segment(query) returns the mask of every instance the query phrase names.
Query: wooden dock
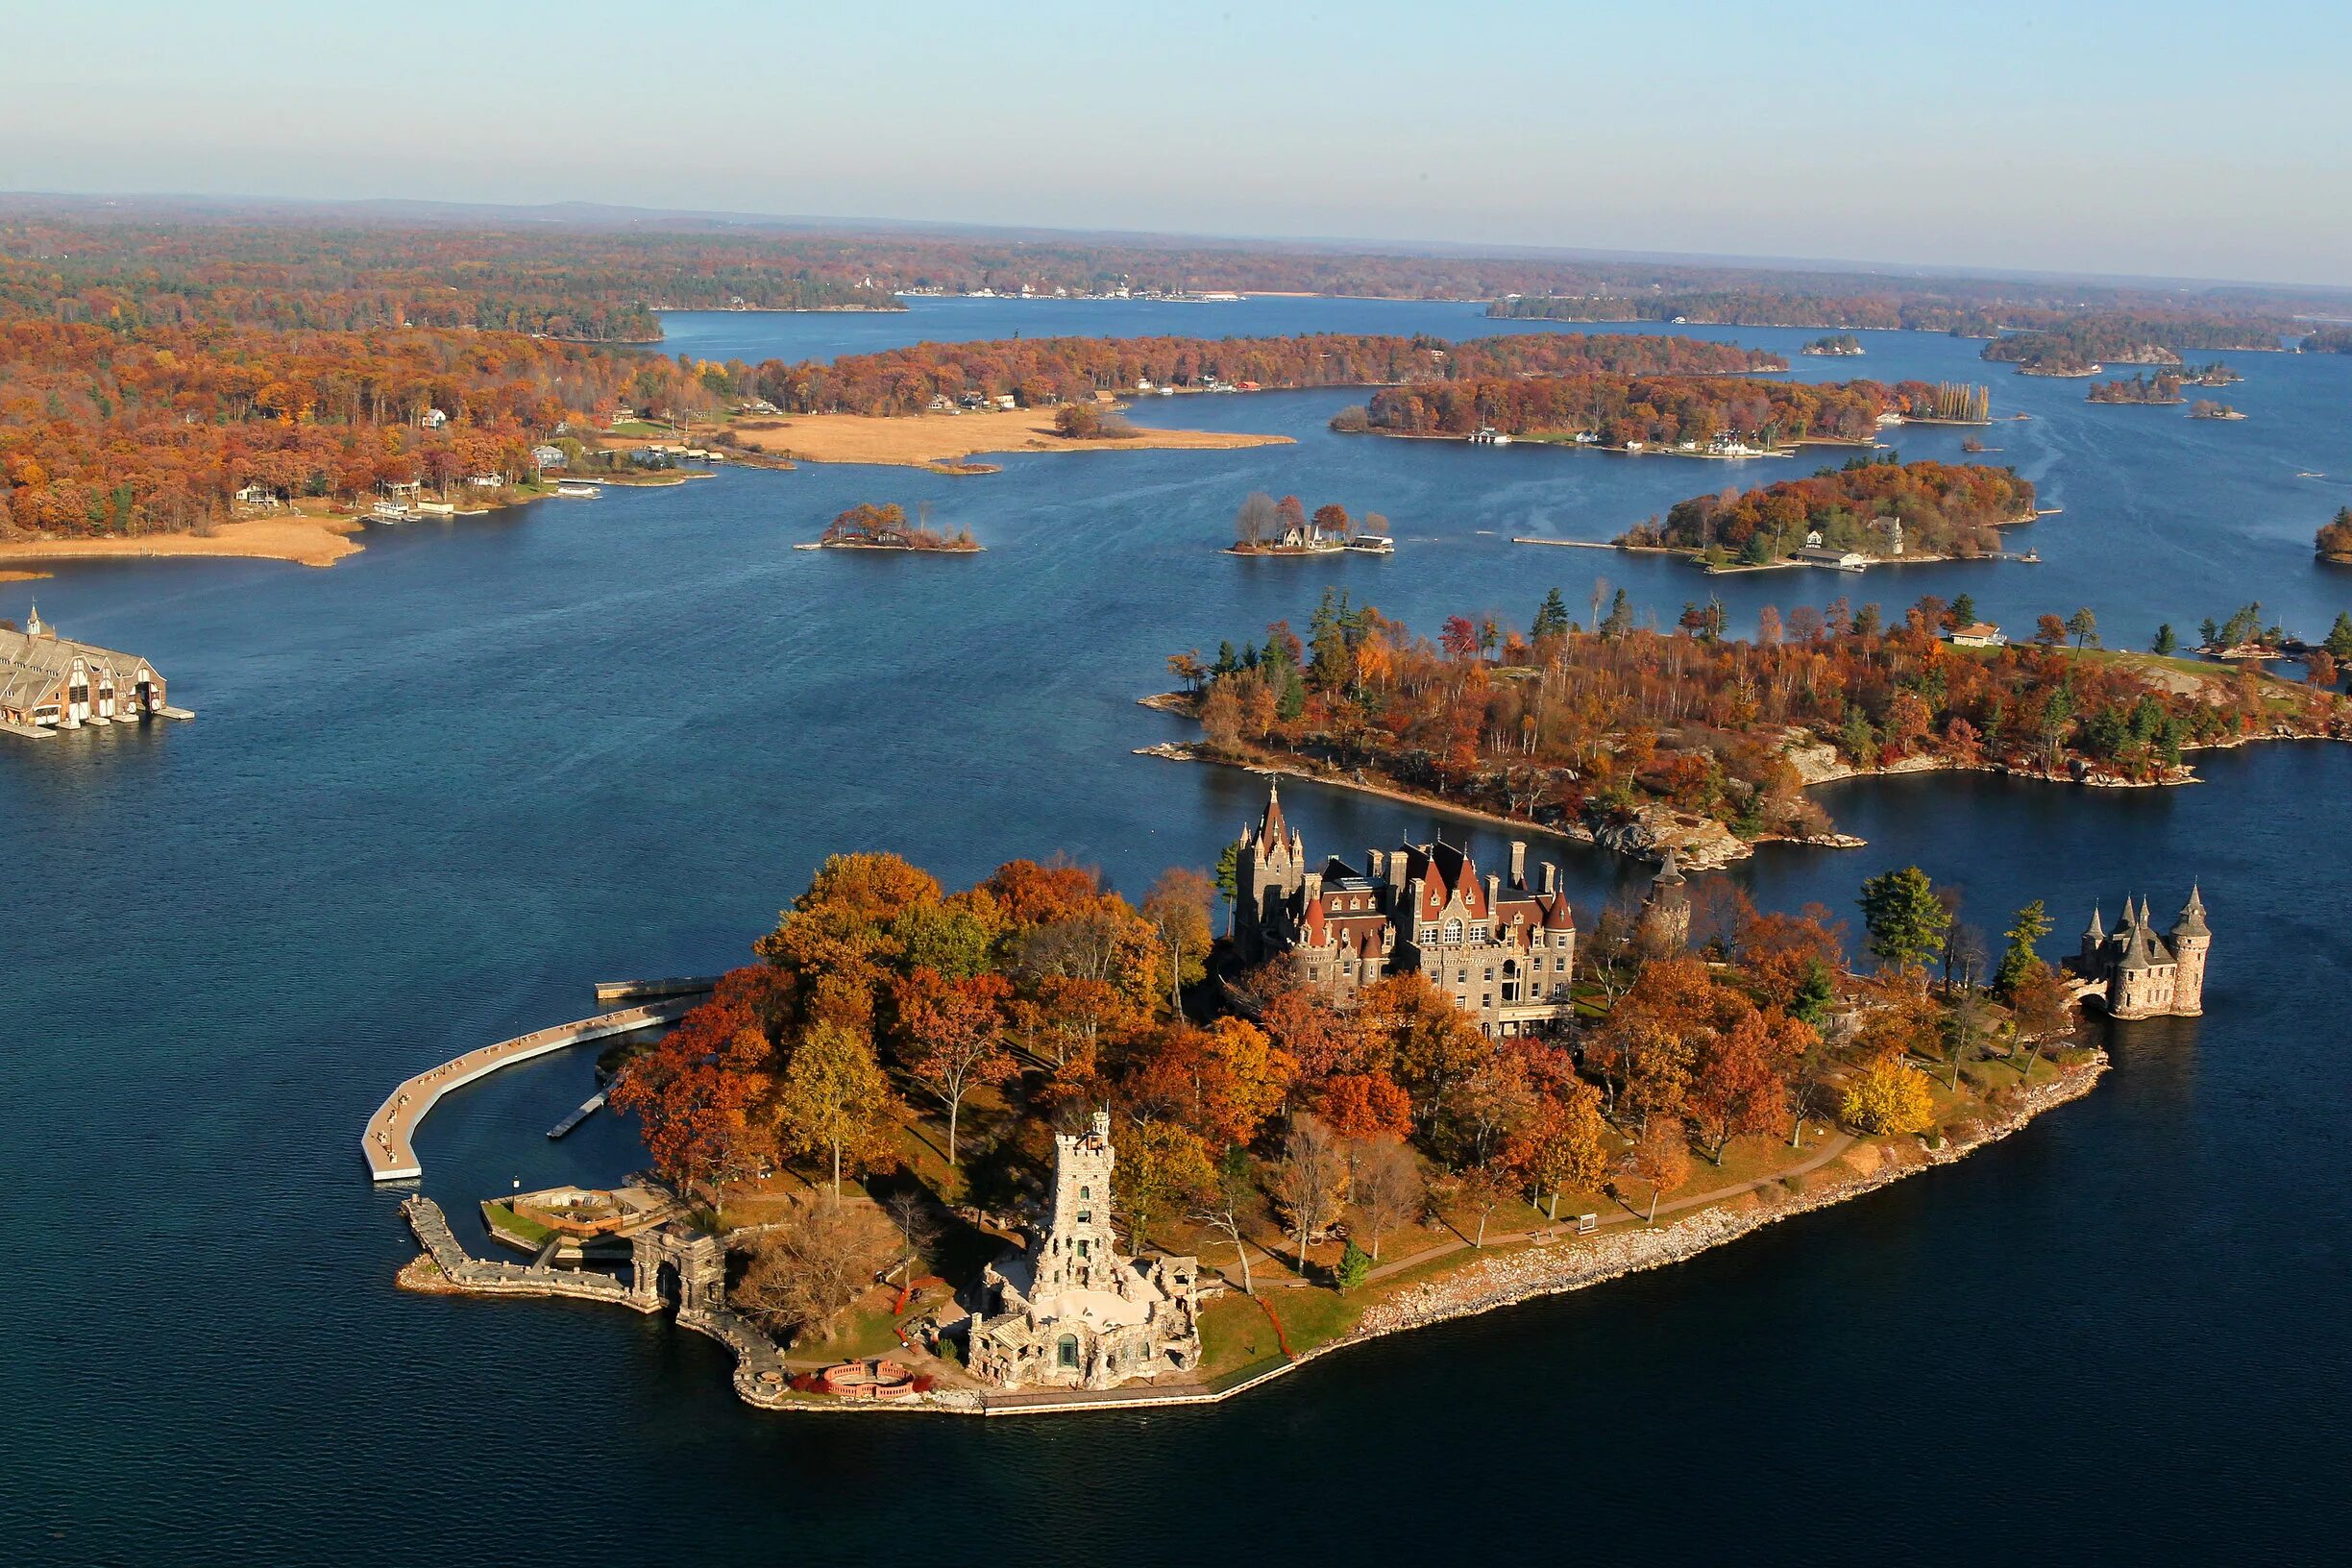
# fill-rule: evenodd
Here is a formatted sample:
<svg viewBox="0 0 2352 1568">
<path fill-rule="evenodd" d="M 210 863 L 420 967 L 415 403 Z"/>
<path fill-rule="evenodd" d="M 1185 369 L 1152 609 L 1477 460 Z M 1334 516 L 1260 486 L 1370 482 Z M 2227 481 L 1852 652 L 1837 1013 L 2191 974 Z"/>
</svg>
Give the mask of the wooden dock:
<svg viewBox="0 0 2352 1568">
<path fill-rule="evenodd" d="M 595 998 L 600 1003 L 707 994 L 715 989 L 718 976 L 699 976 L 598 982 L 593 986 Z"/>
<path fill-rule="evenodd" d="M 423 1169 L 412 1144 L 413 1133 L 444 1093 L 502 1068 L 570 1046 L 675 1021 L 698 1002 L 698 995 L 681 995 L 644 1003 L 540 1030 L 478 1048 L 409 1078 L 396 1088 L 366 1123 L 361 1146 L 375 1182 L 420 1178 Z"/>
<path fill-rule="evenodd" d="M 547 1138 L 551 1140 L 561 1139 L 606 1103 L 606 1092 L 600 1090 L 547 1132 Z"/>
</svg>

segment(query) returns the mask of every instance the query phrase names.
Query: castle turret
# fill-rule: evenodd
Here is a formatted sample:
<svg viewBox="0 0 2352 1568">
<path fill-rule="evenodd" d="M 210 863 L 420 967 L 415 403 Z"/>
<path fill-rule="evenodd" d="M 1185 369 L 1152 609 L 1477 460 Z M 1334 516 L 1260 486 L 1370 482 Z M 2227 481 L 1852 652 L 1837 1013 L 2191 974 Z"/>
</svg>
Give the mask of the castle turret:
<svg viewBox="0 0 2352 1568">
<path fill-rule="evenodd" d="M 1255 831 L 1245 828 L 1237 845 L 1237 938 L 1246 957 L 1262 957 L 1281 937 L 1289 905 L 1304 887 L 1305 854 L 1300 835 L 1288 826 L 1280 806 L 1278 784 L 1270 781 L 1267 806 Z"/>
<path fill-rule="evenodd" d="M 2199 889 L 2193 883 L 2192 894 L 2172 930 L 2170 943 L 2179 960 L 2172 1011 L 2183 1016 L 2201 1016 L 2202 992 L 2211 936 Z"/>
<path fill-rule="evenodd" d="M 2099 907 L 2095 904 L 2089 923 L 2082 936 L 2080 952 L 2082 972 L 2087 976 L 2093 975 L 2099 952 L 2107 941 Z"/>
<path fill-rule="evenodd" d="M 1032 1302 L 1073 1288 L 1100 1288 L 1116 1267 L 1111 1199 L 1111 1180 L 1115 1162 L 1107 1112 L 1096 1112 L 1086 1135 L 1057 1134 L 1054 1183 L 1045 1233 L 1038 1241 Z"/>
</svg>

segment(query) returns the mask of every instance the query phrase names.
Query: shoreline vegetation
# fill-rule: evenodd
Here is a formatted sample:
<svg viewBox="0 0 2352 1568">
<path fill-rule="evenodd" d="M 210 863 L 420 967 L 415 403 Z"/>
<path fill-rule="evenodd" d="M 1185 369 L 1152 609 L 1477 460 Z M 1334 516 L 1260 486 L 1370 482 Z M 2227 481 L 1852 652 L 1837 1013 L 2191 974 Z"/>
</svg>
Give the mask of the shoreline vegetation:
<svg viewBox="0 0 2352 1568">
<path fill-rule="evenodd" d="M 1293 443 L 1291 437 L 1270 434 L 1129 427 L 1132 433 L 1072 438 L 1062 434 L 1053 408 L 1015 408 L 943 416 L 886 416 L 839 413 L 740 420 L 731 429 L 738 447 L 796 462 L 916 467 L 958 475 L 996 472 L 995 466 L 968 461 L 981 454 L 1136 450 L 1229 450 Z"/>
<path fill-rule="evenodd" d="M 1925 598 L 1890 625 L 1875 605 L 1763 610 L 1755 642 L 1729 641 L 1718 606 L 1687 605 L 1675 634 L 1634 626 L 1624 593 L 1596 584 L 1593 631 L 1579 628 L 1555 589 L 1527 631 L 1454 616 L 1436 643 L 1328 591 L 1303 640 L 1278 621 L 1262 645 L 1221 645 L 1213 664 L 1192 649 L 1168 661 L 1185 689 L 1152 703 L 1200 723 L 1200 741 L 1142 748 L 1149 754 L 1278 771 L 1527 826 L 1648 860 L 1673 849 L 1688 870 L 1720 869 L 1770 842 L 1848 845 L 1809 792 L 1836 779 L 1937 771 L 1982 771 L 2093 787 L 2151 787 L 2194 781 L 2189 752 L 2268 738 L 2345 738 L 2352 724 L 2330 657 L 2302 684 L 2261 674 L 2258 658 L 2228 665 L 2089 648 L 2096 618 L 2044 616 L 2031 643 L 1965 647 L 1946 639 L 1973 625 L 1973 602 Z"/>
<path fill-rule="evenodd" d="M 830 857 L 767 937 L 662 1039 L 608 1051 L 611 1107 L 637 1117 L 673 1240 L 736 1257 L 723 1296 L 676 1318 L 735 1351 L 737 1393 L 762 1409 L 874 1409 L 831 1393 L 824 1369 L 887 1356 L 913 1409 L 990 1415 L 1213 1402 L 1348 1345 L 1667 1263 L 1976 1150 L 2095 1085 L 2106 1057 L 2078 1038 L 2073 988 L 2034 951 L 2049 925 L 2037 903 L 2019 913 L 1997 972 L 1985 954 L 1936 982 L 1927 969 L 1952 925 L 1943 891 L 1916 867 L 1866 882 L 1861 904 L 1876 972 L 1858 972 L 1827 910 L 1767 916 L 1739 898 L 1585 912 L 1564 1015 L 1528 1032 L 1487 1034 L 1417 969 L 1384 973 L 1339 993 L 1276 952 L 1262 962 L 1213 935 L 1217 880 L 1173 868 L 1135 905 L 1070 864 L 1014 861 L 958 893 L 892 854 Z M 984 1269 L 1040 1223 L 1057 1131 L 1100 1110 L 1119 1151 L 1106 1200 L 1131 1255 L 1200 1261 L 1199 1360 L 1096 1390 L 1003 1388 L 969 1372 L 970 1310 L 987 1311 Z M 408 1213 L 430 1257 L 400 1270 L 406 1289 L 595 1298 L 658 1311 L 658 1294 L 577 1270 L 472 1263 L 429 1205 Z"/>
</svg>

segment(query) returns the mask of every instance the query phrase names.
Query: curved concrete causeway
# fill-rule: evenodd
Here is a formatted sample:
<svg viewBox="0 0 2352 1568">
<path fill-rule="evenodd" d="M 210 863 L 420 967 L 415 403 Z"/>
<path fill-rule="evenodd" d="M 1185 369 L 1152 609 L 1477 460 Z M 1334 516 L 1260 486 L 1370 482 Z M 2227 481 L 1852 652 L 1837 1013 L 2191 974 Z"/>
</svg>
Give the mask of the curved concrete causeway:
<svg viewBox="0 0 2352 1568">
<path fill-rule="evenodd" d="M 569 1046 L 677 1020 L 702 999 L 698 993 L 673 995 L 538 1031 L 476 1049 L 407 1079 L 393 1090 L 367 1122 L 361 1145 L 374 1180 L 379 1182 L 417 1178 L 423 1173 L 412 1144 L 413 1132 L 444 1093 L 509 1066 Z"/>
</svg>

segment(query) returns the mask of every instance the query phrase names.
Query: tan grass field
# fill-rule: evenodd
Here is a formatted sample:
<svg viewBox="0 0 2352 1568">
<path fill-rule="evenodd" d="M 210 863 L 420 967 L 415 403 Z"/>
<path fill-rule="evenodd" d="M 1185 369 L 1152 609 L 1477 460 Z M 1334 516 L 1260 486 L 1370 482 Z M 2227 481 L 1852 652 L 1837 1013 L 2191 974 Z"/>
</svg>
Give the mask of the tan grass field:
<svg viewBox="0 0 2352 1568">
<path fill-rule="evenodd" d="M 740 421 L 732 429 L 747 447 L 797 461 L 928 467 L 953 463 L 979 453 L 1139 450 L 1221 450 L 1291 443 L 1287 436 L 1141 428 L 1133 438 L 1069 440 L 1055 434 L 1051 410 L 1017 409 L 944 415 L 885 417 L 840 414 L 797 415 L 784 419 Z"/>
<path fill-rule="evenodd" d="M 352 518 L 295 515 L 222 523 L 209 534 L 157 534 L 110 539 L 34 540 L 0 543 L 0 564 L 32 561 L 137 557 L 241 557 L 273 559 L 323 568 L 364 548 L 349 536 L 361 527 Z"/>
</svg>

